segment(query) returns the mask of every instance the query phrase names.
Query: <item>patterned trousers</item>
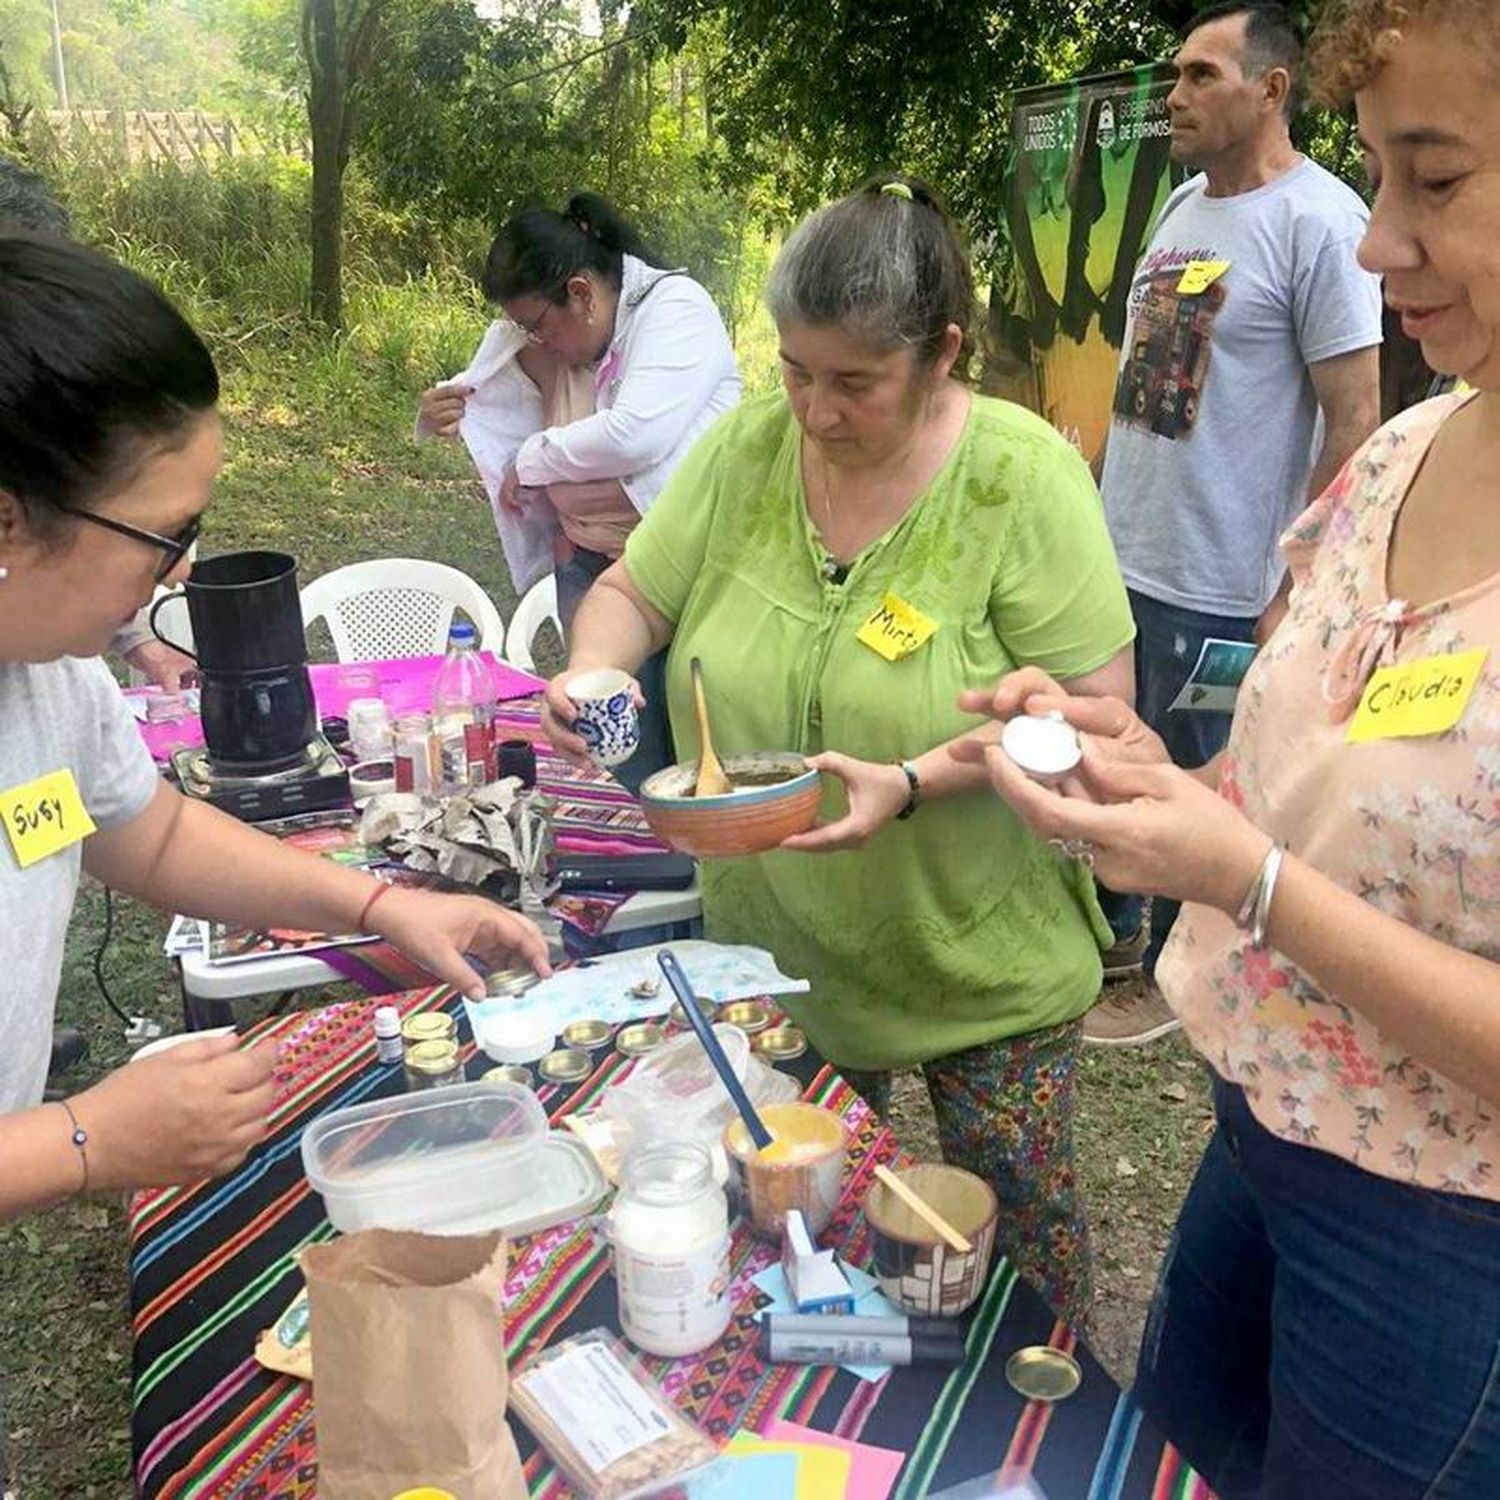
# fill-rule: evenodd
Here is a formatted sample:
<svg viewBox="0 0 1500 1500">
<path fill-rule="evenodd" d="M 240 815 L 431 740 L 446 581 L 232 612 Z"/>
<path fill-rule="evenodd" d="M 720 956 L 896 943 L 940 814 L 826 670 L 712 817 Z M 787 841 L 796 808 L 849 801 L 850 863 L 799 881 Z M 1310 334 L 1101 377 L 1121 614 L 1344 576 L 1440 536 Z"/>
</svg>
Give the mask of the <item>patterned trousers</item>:
<svg viewBox="0 0 1500 1500">
<path fill-rule="evenodd" d="M 1073 1137 L 1077 1052 L 1083 1031 L 1081 1020 L 934 1059 L 922 1068 L 936 1118 L 943 1159 L 989 1181 L 999 1200 L 998 1243 L 1014 1266 L 1075 1329 L 1086 1330 L 1092 1297 L 1092 1257 L 1087 1222 L 1075 1174 Z M 840 1069 L 845 1078 L 883 1118 L 889 1115 L 891 1074 Z"/>
</svg>

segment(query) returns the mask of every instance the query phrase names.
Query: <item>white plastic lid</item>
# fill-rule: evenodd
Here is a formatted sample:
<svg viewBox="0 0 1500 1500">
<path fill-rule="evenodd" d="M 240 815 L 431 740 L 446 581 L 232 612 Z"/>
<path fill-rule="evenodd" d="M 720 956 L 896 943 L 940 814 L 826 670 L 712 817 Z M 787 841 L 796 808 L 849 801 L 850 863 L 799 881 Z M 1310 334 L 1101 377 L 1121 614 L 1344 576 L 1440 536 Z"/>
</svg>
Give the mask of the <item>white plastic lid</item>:
<svg viewBox="0 0 1500 1500">
<path fill-rule="evenodd" d="M 556 1034 L 552 1024 L 535 1016 L 499 1008 L 482 1011 L 477 1017 L 471 1017 L 471 1024 L 476 1032 L 476 1040 L 487 1056 L 499 1063 L 525 1064 L 538 1060 L 553 1050 Z"/>
<path fill-rule="evenodd" d="M 1001 733 L 1001 746 L 1005 753 L 1021 770 L 1034 777 L 1059 777 L 1076 768 L 1081 763 L 1081 747 L 1076 730 L 1057 712 L 1042 716 L 1022 715 L 1008 721 Z"/>
<path fill-rule="evenodd" d="M 374 1029 L 379 1036 L 394 1036 L 400 1034 L 400 1016 L 395 1006 L 378 1006 L 374 1013 Z"/>
</svg>

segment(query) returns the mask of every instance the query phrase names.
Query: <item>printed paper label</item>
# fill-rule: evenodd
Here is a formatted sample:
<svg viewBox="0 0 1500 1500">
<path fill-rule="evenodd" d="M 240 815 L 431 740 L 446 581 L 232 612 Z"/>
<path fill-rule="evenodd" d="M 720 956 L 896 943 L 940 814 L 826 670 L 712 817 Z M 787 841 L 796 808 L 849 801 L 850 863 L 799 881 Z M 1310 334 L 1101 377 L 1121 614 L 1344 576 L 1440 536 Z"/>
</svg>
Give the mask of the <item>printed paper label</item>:
<svg viewBox="0 0 1500 1500">
<path fill-rule="evenodd" d="M 562 1429 L 597 1475 L 627 1455 L 670 1434 L 674 1428 L 652 1398 L 606 1344 L 586 1343 L 570 1348 L 544 1364 L 515 1378 L 531 1392 L 549 1419 Z"/>
</svg>

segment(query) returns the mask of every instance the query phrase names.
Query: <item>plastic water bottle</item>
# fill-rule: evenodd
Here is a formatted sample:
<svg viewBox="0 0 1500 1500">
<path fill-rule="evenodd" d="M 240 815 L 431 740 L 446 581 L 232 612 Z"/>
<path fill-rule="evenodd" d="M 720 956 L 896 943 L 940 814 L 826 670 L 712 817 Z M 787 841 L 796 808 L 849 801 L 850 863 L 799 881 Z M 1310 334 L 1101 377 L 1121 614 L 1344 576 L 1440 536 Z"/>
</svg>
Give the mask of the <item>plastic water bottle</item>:
<svg viewBox="0 0 1500 1500">
<path fill-rule="evenodd" d="M 457 622 L 450 627 L 447 654 L 435 680 L 433 694 L 433 730 L 439 748 L 440 784 L 436 789 L 440 795 L 452 795 L 492 780 L 493 732 L 497 690 L 489 667 L 479 652 L 477 632 L 472 624 Z"/>
</svg>

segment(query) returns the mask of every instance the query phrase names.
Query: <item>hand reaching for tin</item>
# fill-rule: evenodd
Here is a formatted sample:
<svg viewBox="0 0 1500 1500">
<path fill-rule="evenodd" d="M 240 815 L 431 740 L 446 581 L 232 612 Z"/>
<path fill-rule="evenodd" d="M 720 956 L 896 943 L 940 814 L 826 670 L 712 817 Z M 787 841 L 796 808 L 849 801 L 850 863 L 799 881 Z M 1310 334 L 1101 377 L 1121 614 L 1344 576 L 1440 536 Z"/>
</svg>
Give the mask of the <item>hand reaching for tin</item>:
<svg viewBox="0 0 1500 1500">
<path fill-rule="evenodd" d="M 545 939 L 534 922 L 481 896 L 452 895 L 393 888 L 369 909 L 367 929 L 392 941 L 405 955 L 472 1000 L 484 999 L 484 982 L 464 956 L 469 953 L 494 968 L 520 959 L 545 978 L 551 974 Z"/>
</svg>

